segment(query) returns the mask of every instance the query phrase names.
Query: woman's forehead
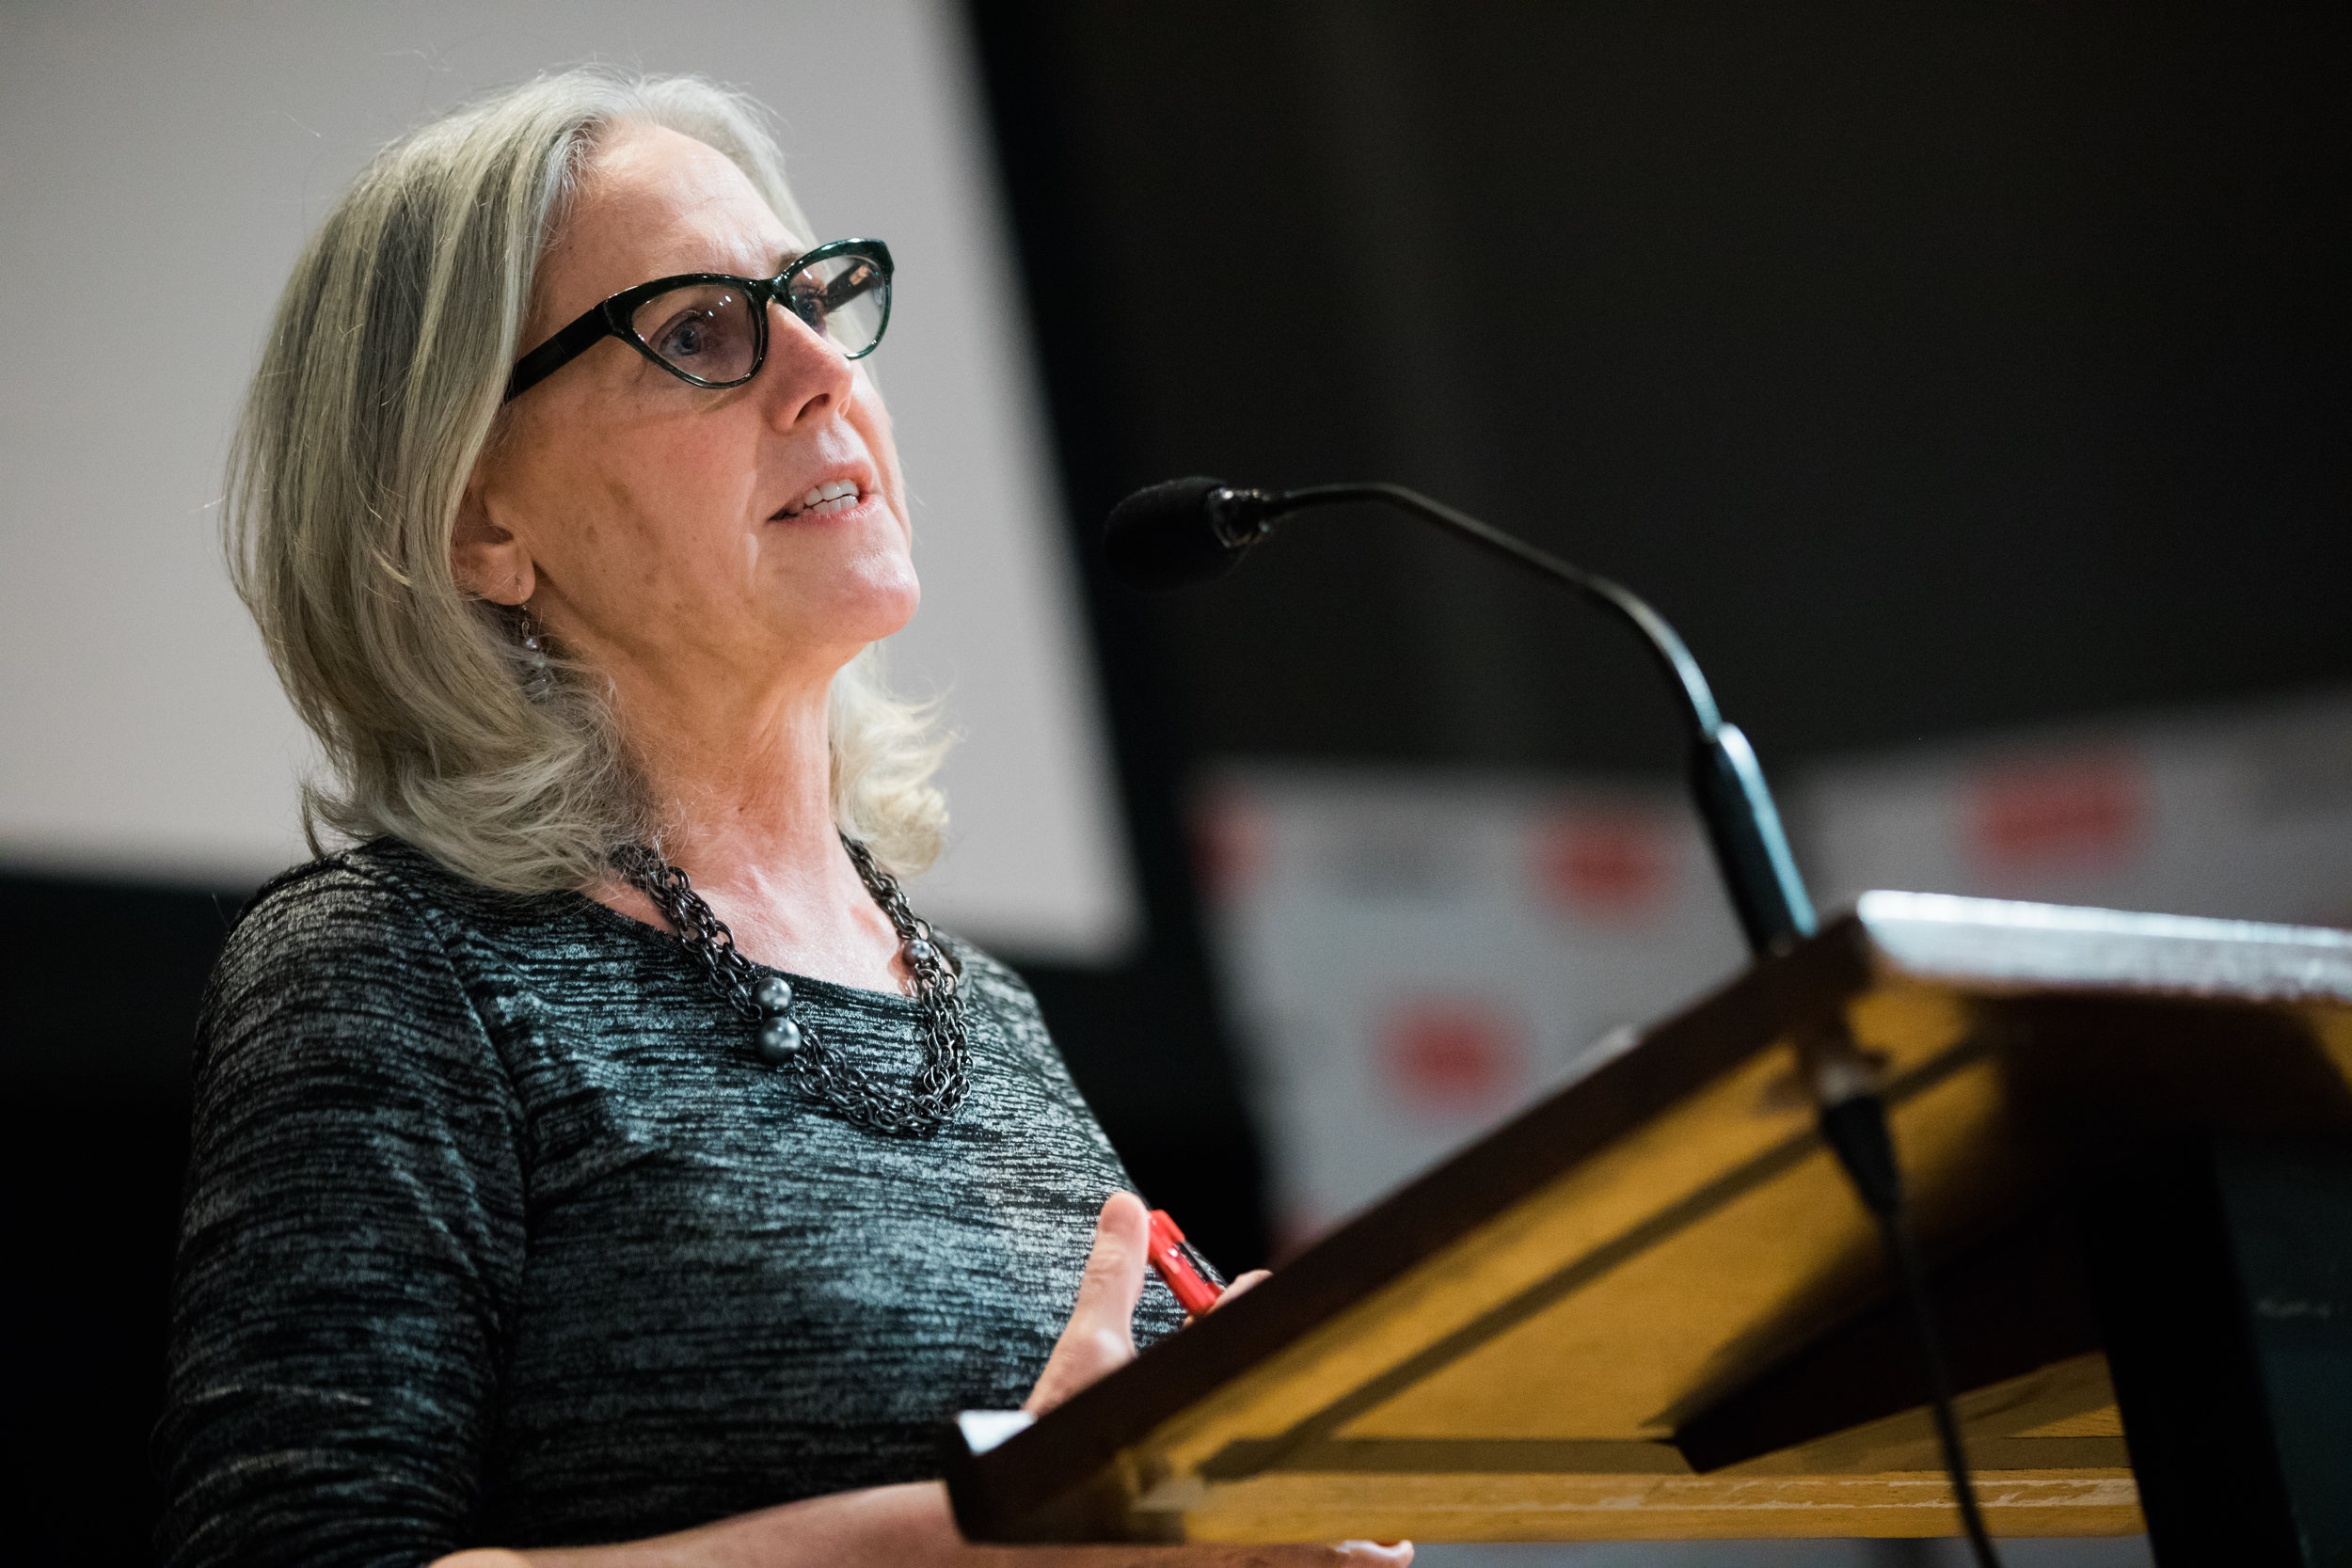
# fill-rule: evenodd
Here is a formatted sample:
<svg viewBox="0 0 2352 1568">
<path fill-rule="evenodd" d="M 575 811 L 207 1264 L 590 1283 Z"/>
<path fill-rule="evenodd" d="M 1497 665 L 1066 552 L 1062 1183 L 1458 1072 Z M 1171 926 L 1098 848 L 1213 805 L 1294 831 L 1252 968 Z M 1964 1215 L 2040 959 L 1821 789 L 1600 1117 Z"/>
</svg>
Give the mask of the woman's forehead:
<svg viewBox="0 0 2352 1568">
<path fill-rule="evenodd" d="M 541 270 L 549 313 L 564 321 L 612 293 L 654 277 L 676 273 L 712 271 L 768 277 L 806 243 L 788 230 L 737 166 L 711 147 L 666 128 L 632 126 L 614 132 L 592 160 L 564 230 Z"/>
</svg>

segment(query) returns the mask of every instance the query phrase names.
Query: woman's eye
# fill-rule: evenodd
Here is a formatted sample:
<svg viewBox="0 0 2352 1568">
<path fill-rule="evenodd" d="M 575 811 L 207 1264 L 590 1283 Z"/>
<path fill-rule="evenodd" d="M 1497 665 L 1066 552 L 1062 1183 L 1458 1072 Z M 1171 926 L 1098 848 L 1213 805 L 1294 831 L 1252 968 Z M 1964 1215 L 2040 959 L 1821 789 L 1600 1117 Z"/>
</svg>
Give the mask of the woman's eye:
<svg viewBox="0 0 2352 1568">
<path fill-rule="evenodd" d="M 827 291 L 814 280 L 804 277 L 792 281 L 790 305 L 793 313 L 818 332 L 824 330 L 831 302 Z"/>
<path fill-rule="evenodd" d="M 713 320 L 706 315 L 690 315 L 677 320 L 668 326 L 655 343 L 656 351 L 673 361 L 700 356 L 707 352 Z"/>
<path fill-rule="evenodd" d="M 697 285 L 667 292 L 643 306 L 631 323 L 644 345 L 661 362 L 694 380 L 716 385 L 732 385 L 747 377 L 753 370 L 758 344 L 758 325 L 749 314 L 746 296 L 738 290 Z"/>
</svg>

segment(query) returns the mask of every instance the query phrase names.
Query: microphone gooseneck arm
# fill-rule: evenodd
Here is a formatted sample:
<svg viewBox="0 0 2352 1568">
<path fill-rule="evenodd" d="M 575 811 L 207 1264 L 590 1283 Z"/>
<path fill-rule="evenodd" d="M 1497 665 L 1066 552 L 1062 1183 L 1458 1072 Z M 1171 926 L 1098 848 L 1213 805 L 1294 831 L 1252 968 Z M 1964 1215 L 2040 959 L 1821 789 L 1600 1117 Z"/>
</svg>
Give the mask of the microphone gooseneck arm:
<svg viewBox="0 0 2352 1568">
<path fill-rule="evenodd" d="M 1466 514 L 1406 487 L 1383 483 L 1320 485 L 1268 496 L 1266 518 L 1316 506 L 1379 501 L 1414 514 L 1482 548 L 1560 582 L 1632 624 L 1682 695 L 1694 736 L 1708 736 L 1722 723 L 1712 691 L 1695 660 L 1670 624 L 1642 598 L 1614 581 L 1585 571 Z"/>
<path fill-rule="evenodd" d="M 1632 626 L 1679 695 L 1690 736 L 1690 777 L 1695 800 L 1738 917 L 1752 950 L 1765 957 L 1814 931 L 1815 912 L 1789 849 L 1779 815 L 1751 747 L 1739 728 L 1723 721 L 1710 687 L 1685 643 L 1665 618 L 1638 595 L 1609 578 L 1583 570 L 1460 511 L 1403 486 L 1383 483 L 1327 484 L 1278 493 L 1218 486 L 1203 498 L 1211 527 L 1236 557 L 1269 533 L 1274 519 L 1300 511 L 1334 505 L 1377 503 L 1396 508 L 1577 593 Z"/>
</svg>

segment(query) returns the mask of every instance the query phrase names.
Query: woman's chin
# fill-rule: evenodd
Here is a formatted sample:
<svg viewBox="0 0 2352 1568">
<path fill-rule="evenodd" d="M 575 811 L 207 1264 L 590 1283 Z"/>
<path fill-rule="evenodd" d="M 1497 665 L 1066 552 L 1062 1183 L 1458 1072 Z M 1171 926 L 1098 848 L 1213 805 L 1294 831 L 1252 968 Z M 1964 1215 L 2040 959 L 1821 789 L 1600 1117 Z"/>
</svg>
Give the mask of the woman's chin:
<svg viewBox="0 0 2352 1568">
<path fill-rule="evenodd" d="M 885 639 L 908 626 L 920 603 L 920 592 L 912 570 L 900 556 L 898 571 L 850 572 L 834 583 L 833 591 L 813 601 L 805 592 L 806 578 L 792 586 L 801 590 L 783 598 L 787 618 L 797 628 L 820 628 L 824 642 L 857 647 Z"/>
</svg>

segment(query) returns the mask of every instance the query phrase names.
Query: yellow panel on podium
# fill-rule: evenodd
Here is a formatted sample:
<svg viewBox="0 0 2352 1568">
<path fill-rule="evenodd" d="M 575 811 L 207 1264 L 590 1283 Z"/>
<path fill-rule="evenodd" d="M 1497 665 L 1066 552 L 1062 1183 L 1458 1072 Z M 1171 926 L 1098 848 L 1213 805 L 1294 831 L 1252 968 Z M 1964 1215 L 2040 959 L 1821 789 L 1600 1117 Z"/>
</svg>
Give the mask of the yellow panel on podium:
<svg viewBox="0 0 2352 1568">
<path fill-rule="evenodd" d="M 1271 1280 L 1025 1428 L 994 1441 L 973 1420 L 948 1444 L 950 1487 L 966 1534 L 993 1541 L 1306 1541 L 1358 1537 L 1468 1541 L 1940 1535 L 1957 1528 L 1907 1322 L 1892 1295 L 1875 1228 L 1818 1134 L 1794 1045 L 1810 1032 L 1841 1027 L 1878 1070 L 1927 1248 L 1980 1498 L 1996 1535 L 2114 1535 L 2146 1528 L 2106 1354 L 2115 1305 L 2089 1273 L 2111 1183 L 2185 1135 L 2352 1139 L 2352 934 L 1903 894 L 1876 894 L 1797 949 L 1756 967 L 1315 1246 Z"/>
</svg>

